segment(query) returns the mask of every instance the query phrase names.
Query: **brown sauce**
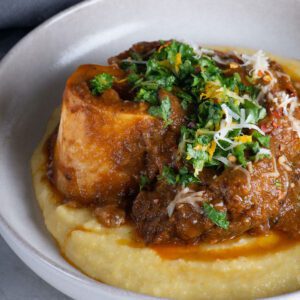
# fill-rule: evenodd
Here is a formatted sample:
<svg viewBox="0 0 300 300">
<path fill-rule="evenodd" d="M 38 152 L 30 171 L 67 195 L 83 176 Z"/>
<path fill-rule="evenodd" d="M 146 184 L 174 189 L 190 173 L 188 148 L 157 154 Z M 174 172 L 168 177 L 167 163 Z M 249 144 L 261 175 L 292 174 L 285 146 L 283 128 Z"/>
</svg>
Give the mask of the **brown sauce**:
<svg viewBox="0 0 300 300">
<path fill-rule="evenodd" d="M 154 245 L 148 246 L 143 243 L 136 233 L 133 232 L 131 239 L 121 239 L 117 241 L 120 246 L 127 246 L 133 248 L 148 248 L 152 250 L 163 259 L 172 260 L 183 259 L 187 261 L 203 261 L 226 260 L 235 259 L 241 257 L 257 257 L 286 250 L 298 244 L 300 245 L 300 240 L 288 238 L 285 234 L 277 232 L 272 232 L 271 234 L 258 236 L 259 237 L 250 237 L 246 235 L 249 239 L 249 241 L 243 244 L 238 243 L 244 238 L 239 238 L 214 245 L 206 243 L 199 245 Z M 47 183 L 53 194 L 53 198 L 58 202 L 63 202 L 63 197 L 61 193 L 57 191 L 54 185 L 50 183 L 50 182 L 46 175 L 43 179 L 44 183 Z M 80 225 L 71 230 L 67 235 L 65 242 L 68 240 L 74 231 L 79 231 L 96 234 L 98 232 Z M 73 266 L 80 270 L 73 262 L 66 257 L 63 248 L 60 248 L 61 255 Z M 134 224 L 131 222 L 127 222 L 127 226 L 131 226 L 134 232 Z"/>
<path fill-rule="evenodd" d="M 258 257 L 277 252 L 286 250 L 300 243 L 300 241 L 298 240 L 288 238 L 286 235 L 274 232 L 268 235 L 263 235 L 258 237 L 252 238 L 244 244 L 239 245 L 238 243 L 243 239 L 239 238 L 231 241 L 227 241 L 217 245 L 204 244 L 198 245 L 186 245 L 182 246 L 172 245 L 164 245 L 150 246 L 149 248 L 153 250 L 163 259 L 172 260 L 183 259 L 189 261 L 203 261 L 226 260 L 235 259 L 241 257 Z M 122 239 L 117 242 L 121 245 L 125 245 L 134 248 L 143 248 L 147 246 L 141 242 Z"/>
</svg>

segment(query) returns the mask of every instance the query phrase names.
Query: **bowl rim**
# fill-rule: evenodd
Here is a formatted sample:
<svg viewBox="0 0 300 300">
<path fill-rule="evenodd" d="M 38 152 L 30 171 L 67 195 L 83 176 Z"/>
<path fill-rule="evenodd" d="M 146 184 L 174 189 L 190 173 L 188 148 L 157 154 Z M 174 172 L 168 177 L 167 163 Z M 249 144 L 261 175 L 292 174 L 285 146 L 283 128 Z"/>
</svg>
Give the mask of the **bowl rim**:
<svg viewBox="0 0 300 300">
<path fill-rule="evenodd" d="M 131 297 L 131 299 L 142 299 L 146 300 L 165 299 L 165 298 L 154 297 L 144 294 L 138 293 L 103 283 L 94 279 L 83 273 L 78 273 L 72 270 L 66 269 L 65 267 L 58 264 L 52 259 L 46 256 L 24 238 L 13 228 L 0 211 L 0 234 L 15 254 L 27 265 L 26 261 L 16 253 L 15 249 L 10 245 L 8 236 L 12 236 L 15 243 L 22 246 L 36 259 L 58 272 L 62 275 L 85 284 L 86 285 L 95 288 L 100 288 L 103 292 L 110 293 L 115 296 L 120 297 L 119 299 L 126 299 L 126 297 Z M 104 2 L 109 0 L 86 0 L 61 11 L 43 22 L 36 27 L 19 40 L 4 56 L 0 61 L 0 75 L 4 66 L 9 63 L 14 54 L 21 49 L 24 43 L 28 42 L 45 29 L 65 18 L 71 15 L 79 13 L 87 7 L 92 6 L 96 3 Z M 269 300 L 297 299 L 293 296 L 300 296 L 300 291 L 297 291 L 268 298 Z"/>
</svg>

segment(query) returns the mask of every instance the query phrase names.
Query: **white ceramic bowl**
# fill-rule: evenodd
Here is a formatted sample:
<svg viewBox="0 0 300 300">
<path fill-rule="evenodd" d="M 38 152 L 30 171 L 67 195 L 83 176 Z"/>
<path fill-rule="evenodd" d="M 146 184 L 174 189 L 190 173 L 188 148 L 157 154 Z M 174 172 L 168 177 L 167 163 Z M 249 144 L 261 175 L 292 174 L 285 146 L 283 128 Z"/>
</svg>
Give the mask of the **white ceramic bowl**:
<svg viewBox="0 0 300 300">
<path fill-rule="evenodd" d="M 300 0 L 241 0 L 198 0 L 193 1 L 173 0 L 142 1 L 124 0 L 104 0 L 84 2 L 54 17 L 36 29 L 15 46 L 3 60 L 0 67 L 0 172 L 0 231 L 6 241 L 21 259 L 40 276 L 53 286 L 75 299 L 153 299 L 153 298 L 132 293 L 97 282 L 85 276 L 68 264 L 60 255 L 44 226 L 42 217 L 33 193 L 29 162 L 32 152 L 43 134 L 50 113 L 60 102 L 65 82 L 68 76 L 80 63 L 105 63 L 109 56 L 127 48 L 136 41 L 176 38 L 198 43 L 239 46 L 263 49 L 289 57 L 300 58 Z M 282 299 L 300 299 L 300 292 L 279 297 Z"/>
</svg>

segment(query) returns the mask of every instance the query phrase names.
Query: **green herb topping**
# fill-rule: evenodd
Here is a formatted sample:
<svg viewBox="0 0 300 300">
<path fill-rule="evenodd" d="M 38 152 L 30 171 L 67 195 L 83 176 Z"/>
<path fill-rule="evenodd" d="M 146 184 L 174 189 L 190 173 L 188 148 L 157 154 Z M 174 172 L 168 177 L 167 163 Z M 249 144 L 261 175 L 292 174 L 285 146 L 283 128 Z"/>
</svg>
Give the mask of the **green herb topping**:
<svg viewBox="0 0 300 300">
<path fill-rule="evenodd" d="M 228 158 L 233 158 L 235 163 L 245 167 L 249 161 L 255 161 L 271 155 L 269 148 L 269 137 L 258 127 L 258 122 L 266 116 L 266 111 L 257 100 L 261 89 L 259 78 L 267 71 L 268 65 L 267 59 L 261 52 L 252 57 L 247 56 L 247 62 L 234 60 L 226 66 L 217 63 L 221 60 L 216 51 L 204 49 L 196 50 L 187 44 L 176 41 L 163 42 L 158 49 L 143 57 L 131 50 L 131 56 L 120 64 L 121 68 L 128 72 L 128 81 L 135 93 L 135 100 L 149 103 L 150 107 L 148 113 L 162 119 L 165 127 L 171 124 L 172 105 L 167 97 L 161 101 L 158 96 L 159 89 L 163 89 L 172 93 L 178 97 L 182 107 L 187 113 L 185 124 L 181 128 L 181 135 L 178 147 L 178 157 L 188 169 L 193 168 L 193 176 L 188 178 L 196 178 L 204 167 L 220 168 L 232 165 Z M 181 180 L 180 174 L 167 175 L 162 174 L 161 178 L 167 178 L 167 182 L 171 184 L 189 184 L 186 180 Z M 259 55 L 263 63 L 260 70 L 259 65 L 254 62 Z M 248 64 L 256 65 L 252 69 L 248 67 L 246 77 L 243 68 Z M 194 179 L 189 179 L 192 183 Z"/>
<path fill-rule="evenodd" d="M 159 179 L 164 180 L 169 184 L 172 185 L 179 184 L 185 187 L 192 183 L 199 183 L 199 179 L 192 174 L 188 171 L 187 167 L 182 167 L 177 174 L 174 169 L 170 167 L 164 165 L 163 170 L 161 176 L 159 176 Z"/>
<path fill-rule="evenodd" d="M 209 219 L 215 224 L 220 227 L 224 229 L 228 229 L 229 225 L 229 220 L 228 222 L 226 214 L 225 212 L 221 212 L 217 210 L 211 205 L 206 202 L 204 203 L 203 204 L 203 208 L 204 212 Z"/>
<path fill-rule="evenodd" d="M 172 119 L 170 119 L 171 113 L 171 105 L 170 101 L 168 97 L 164 98 L 166 99 L 163 99 L 160 106 L 151 106 L 148 111 L 148 113 L 154 116 L 162 118 L 164 122 L 164 126 L 166 127 L 172 124 Z"/>
<path fill-rule="evenodd" d="M 106 73 L 102 73 L 97 75 L 92 79 L 90 81 L 90 85 L 91 91 L 94 96 L 101 94 L 106 90 L 112 87 L 114 79 L 115 78 L 111 75 Z"/>
</svg>

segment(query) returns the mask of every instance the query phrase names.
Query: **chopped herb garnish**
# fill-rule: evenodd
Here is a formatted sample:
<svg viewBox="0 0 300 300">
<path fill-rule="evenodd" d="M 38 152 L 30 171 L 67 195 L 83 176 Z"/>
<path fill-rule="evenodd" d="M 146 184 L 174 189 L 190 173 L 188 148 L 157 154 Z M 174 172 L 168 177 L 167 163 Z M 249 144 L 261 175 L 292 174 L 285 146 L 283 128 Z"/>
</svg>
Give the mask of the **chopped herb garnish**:
<svg viewBox="0 0 300 300">
<path fill-rule="evenodd" d="M 159 180 L 164 180 L 170 185 L 180 184 L 181 185 L 185 187 L 186 186 L 193 183 L 200 183 L 199 179 L 192 174 L 188 171 L 187 167 L 181 167 L 177 173 L 173 168 L 164 165 L 163 170 L 161 176 L 158 177 Z"/>
<path fill-rule="evenodd" d="M 228 229 L 229 225 L 229 221 L 227 220 L 227 216 L 225 212 L 221 212 L 217 210 L 211 205 L 206 202 L 204 203 L 203 204 L 203 208 L 204 212 L 209 219 L 215 224 L 220 227 L 224 229 Z"/>
<path fill-rule="evenodd" d="M 163 180 L 164 179 L 170 185 L 175 185 L 177 182 L 176 178 L 176 174 L 173 168 L 166 166 L 164 166 L 162 172 L 161 176 L 157 179 Z"/>
<path fill-rule="evenodd" d="M 187 186 L 192 183 L 198 183 L 200 182 L 199 179 L 192 174 L 188 171 L 187 167 L 181 167 L 183 168 L 179 169 L 179 174 L 177 175 L 178 181 L 178 183 L 182 184 L 183 186 Z"/>
<path fill-rule="evenodd" d="M 264 147 L 265 147 L 269 148 L 270 144 L 270 136 L 266 136 L 265 134 L 265 136 L 256 131 L 252 134 L 253 138 L 254 138 Z"/>
<path fill-rule="evenodd" d="M 114 81 L 114 77 L 111 75 L 106 73 L 102 73 L 97 75 L 92 79 L 90 81 L 90 85 L 91 91 L 94 96 L 98 95 L 102 93 L 106 90 L 112 87 L 113 81 Z"/>
<path fill-rule="evenodd" d="M 244 167 L 246 166 L 247 162 L 247 160 L 245 156 L 245 151 L 247 148 L 248 147 L 244 144 L 241 144 L 239 145 L 235 147 L 234 147 L 233 151 L 233 155 L 237 158 L 238 162 Z"/>
<path fill-rule="evenodd" d="M 171 113 L 171 105 L 170 101 L 168 97 L 165 97 L 165 99 L 163 99 L 160 106 L 151 106 L 148 111 L 148 113 L 154 116 L 162 118 L 164 122 L 164 126 L 166 127 L 172 124 L 172 119 L 170 119 Z"/>
<path fill-rule="evenodd" d="M 144 189 L 144 187 L 150 183 L 150 181 L 148 177 L 144 175 L 141 175 L 140 180 L 140 191 Z"/>
<path fill-rule="evenodd" d="M 166 90 L 177 96 L 183 109 L 187 111 L 186 122 L 182 127 L 178 148 L 178 158 L 187 170 L 194 168 L 190 173 L 195 179 L 205 167 L 221 168 L 227 165 L 228 157 L 236 157 L 236 163 L 244 167 L 251 161 L 256 161 L 272 154 L 269 150 L 270 138 L 258 126 L 258 122 L 266 116 L 266 110 L 257 100 L 261 87 L 256 75 L 250 71 L 244 77 L 239 73 L 244 67 L 233 60 L 237 72 L 228 72 L 229 64 L 227 70 L 225 65 L 220 66 L 214 59 L 219 54 L 213 51 L 200 54 L 187 44 L 176 41 L 162 42 L 162 46 L 147 55 L 142 57 L 134 53 L 120 65 L 128 74 L 128 82 L 135 94 L 135 101 L 147 102 L 150 106 L 148 113 L 162 119 L 166 128 L 172 123 L 172 104 L 167 97 L 160 102 L 159 95 L 160 89 Z M 168 181 L 174 184 L 183 183 L 176 180 L 179 171 L 172 177 L 169 173 Z"/>
</svg>

